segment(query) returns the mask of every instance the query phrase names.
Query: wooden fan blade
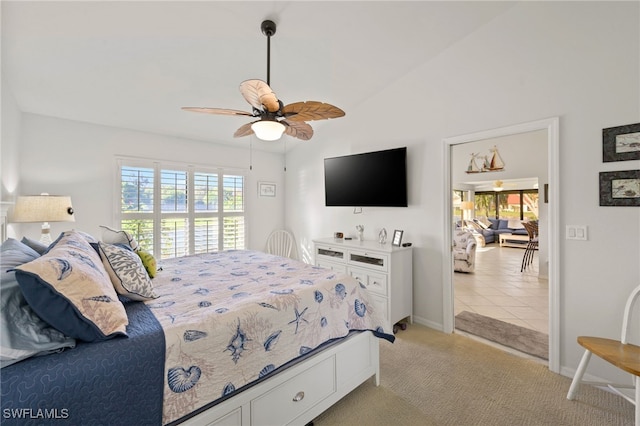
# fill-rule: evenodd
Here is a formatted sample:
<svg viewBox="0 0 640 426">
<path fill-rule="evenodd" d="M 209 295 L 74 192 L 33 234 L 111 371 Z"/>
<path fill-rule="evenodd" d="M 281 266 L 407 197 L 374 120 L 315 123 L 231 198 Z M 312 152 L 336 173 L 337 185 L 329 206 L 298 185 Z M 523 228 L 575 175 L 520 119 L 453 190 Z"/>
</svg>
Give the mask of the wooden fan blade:
<svg viewBox="0 0 640 426">
<path fill-rule="evenodd" d="M 236 138 L 241 137 L 248 136 L 252 134 L 254 134 L 254 132 L 251 127 L 251 125 L 255 122 L 251 122 L 242 126 L 235 132 L 233 136 Z"/>
<path fill-rule="evenodd" d="M 283 107 L 283 113 L 286 118 L 293 121 L 308 121 L 344 117 L 345 112 L 339 108 L 329 104 L 316 101 L 307 101 L 289 104 Z"/>
<path fill-rule="evenodd" d="M 301 140 L 309 140 L 313 135 L 313 130 L 311 126 L 307 123 L 302 121 L 297 121 L 281 120 L 280 122 L 285 125 L 285 133 L 290 136 L 297 138 Z"/>
<path fill-rule="evenodd" d="M 197 107 L 182 107 L 181 109 L 186 111 L 202 113 L 210 114 L 225 115 L 232 115 L 253 116 L 253 114 L 248 112 L 238 110 L 217 108 Z"/>
<path fill-rule="evenodd" d="M 255 108 L 259 110 L 265 110 L 269 112 L 277 112 L 280 108 L 280 104 L 275 94 L 266 82 L 256 79 L 254 80 L 249 80 L 243 81 L 240 85 L 240 92 L 247 102 Z"/>
</svg>

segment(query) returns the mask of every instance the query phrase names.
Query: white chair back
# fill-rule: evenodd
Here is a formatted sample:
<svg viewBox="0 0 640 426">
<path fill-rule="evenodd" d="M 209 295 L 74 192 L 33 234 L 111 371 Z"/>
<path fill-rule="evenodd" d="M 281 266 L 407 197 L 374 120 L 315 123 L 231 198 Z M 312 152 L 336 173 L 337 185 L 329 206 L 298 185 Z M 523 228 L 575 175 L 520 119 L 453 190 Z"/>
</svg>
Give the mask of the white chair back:
<svg viewBox="0 0 640 426">
<path fill-rule="evenodd" d="M 269 236 L 267 240 L 266 251 L 267 253 L 284 257 L 295 258 L 296 251 L 295 248 L 295 241 L 292 234 L 285 230 L 274 230 Z"/>
</svg>

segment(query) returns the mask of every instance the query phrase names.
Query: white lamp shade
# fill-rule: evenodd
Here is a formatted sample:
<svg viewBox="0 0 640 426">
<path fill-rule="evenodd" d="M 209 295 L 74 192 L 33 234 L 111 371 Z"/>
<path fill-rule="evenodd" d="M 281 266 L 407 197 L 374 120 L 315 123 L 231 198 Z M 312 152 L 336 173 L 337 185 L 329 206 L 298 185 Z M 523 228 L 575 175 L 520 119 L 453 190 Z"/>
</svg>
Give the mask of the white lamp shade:
<svg viewBox="0 0 640 426">
<path fill-rule="evenodd" d="M 251 127 L 253 131 L 259 139 L 267 141 L 271 141 L 278 140 L 282 135 L 286 127 L 281 123 L 277 121 L 267 120 L 262 120 L 253 123 Z"/>
<path fill-rule="evenodd" d="M 70 196 L 61 196 L 42 194 L 43 195 L 25 196 L 19 196 L 14 208 L 12 218 L 13 222 L 20 222 L 24 223 L 35 222 L 74 222 L 75 219 Z"/>
<path fill-rule="evenodd" d="M 474 203 L 471 201 L 463 201 L 461 204 L 461 209 L 464 210 L 473 210 L 474 208 Z"/>
</svg>

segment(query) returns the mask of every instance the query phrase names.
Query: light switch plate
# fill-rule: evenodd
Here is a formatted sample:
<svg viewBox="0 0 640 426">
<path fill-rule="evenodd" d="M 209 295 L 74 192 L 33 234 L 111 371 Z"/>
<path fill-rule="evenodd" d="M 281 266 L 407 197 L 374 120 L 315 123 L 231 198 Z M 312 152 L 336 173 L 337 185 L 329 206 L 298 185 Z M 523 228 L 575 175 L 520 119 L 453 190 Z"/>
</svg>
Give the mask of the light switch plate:
<svg viewBox="0 0 640 426">
<path fill-rule="evenodd" d="M 566 239 L 577 240 L 588 240 L 588 227 L 585 225 L 566 225 Z"/>
</svg>

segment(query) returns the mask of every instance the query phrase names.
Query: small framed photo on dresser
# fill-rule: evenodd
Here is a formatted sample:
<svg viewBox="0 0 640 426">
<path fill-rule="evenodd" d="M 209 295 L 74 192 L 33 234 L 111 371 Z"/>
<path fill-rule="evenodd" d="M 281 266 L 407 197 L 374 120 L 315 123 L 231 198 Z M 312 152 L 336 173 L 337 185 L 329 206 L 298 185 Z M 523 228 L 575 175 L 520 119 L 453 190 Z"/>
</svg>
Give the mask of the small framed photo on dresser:
<svg viewBox="0 0 640 426">
<path fill-rule="evenodd" d="M 401 246 L 402 242 L 403 231 L 401 230 L 394 230 L 393 238 L 392 241 L 392 245 L 395 246 Z"/>
</svg>

